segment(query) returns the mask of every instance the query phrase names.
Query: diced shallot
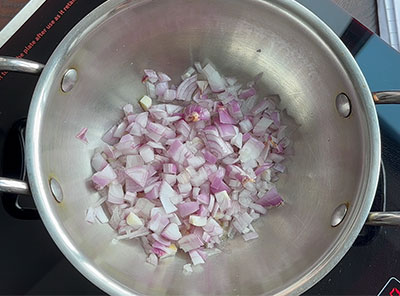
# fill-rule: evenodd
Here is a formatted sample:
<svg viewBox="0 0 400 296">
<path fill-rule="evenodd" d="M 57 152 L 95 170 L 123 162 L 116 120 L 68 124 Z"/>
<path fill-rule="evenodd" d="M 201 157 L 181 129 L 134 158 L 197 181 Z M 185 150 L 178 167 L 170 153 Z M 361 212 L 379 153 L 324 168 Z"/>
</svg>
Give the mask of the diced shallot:
<svg viewBox="0 0 400 296">
<path fill-rule="evenodd" d="M 283 201 L 274 184 L 286 170 L 285 158 L 291 149 L 289 135 L 294 131 L 294 125 L 286 122 L 288 118 L 278 110 L 278 96 L 263 97 L 256 93 L 257 83 L 262 74 L 257 75 L 252 82 L 242 84 L 234 77 L 225 78 L 210 62 L 204 66 L 197 62 L 183 73 L 181 82 L 174 85 L 167 74 L 149 69 L 144 70 L 143 82 L 147 93 L 138 100 L 144 112 L 134 113 L 134 103 L 123 106 L 124 117 L 107 131 L 102 138 L 106 146 L 96 150 L 91 160 L 93 170 L 92 183 L 102 196 L 97 202 L 87 209 L 85 218 L 88 223 L 108 223 L 118 233 L 114 241 L 138 238 L 147 256 L 146 263 L 156 266 L 162 259 L 176 255 L 178 248 L 188 253 L 192 263 L 184 265 L 184 272 L 193 272 L 192 266 L 205 263 L 208 256 L 222 252 L 218 248 L 226 238 L 231 239 L 239 235 L 246 241 L 258 238 L 254 223 L 261 215 L 265 215 L 269 208 L 280 206 Z M 75 137 L 87 143 L 86 135 L 87 129 L 83 128 Z M 104 212 L 103 208 L 109 210 L 110 218 Z"/>
<path fill-rule="evenodd" d="M 82 128 L 76 136 L 76 138 L 82 141 L 87 144 L 88 142 L 86 135 L 86 134 L 88 130 L 88 128 Z"/>
</svg>

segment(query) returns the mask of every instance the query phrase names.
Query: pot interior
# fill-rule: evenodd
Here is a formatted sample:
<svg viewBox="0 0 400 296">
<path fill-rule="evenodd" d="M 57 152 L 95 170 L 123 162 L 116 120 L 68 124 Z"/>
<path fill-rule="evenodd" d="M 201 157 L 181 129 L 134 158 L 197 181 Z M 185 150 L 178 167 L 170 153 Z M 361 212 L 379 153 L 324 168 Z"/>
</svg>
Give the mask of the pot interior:
<svg viewBox="0 0 400 296">
<path fill-rule="evenodd" d="M 127 291 L 145 294 L 243 294 L 298 293 L 329 271 L 350 246 L 362 224 L 359 217 L 367 212 L 373 198 L 367 193 L 368 181 L 375 178 L 376 150 L 372 144 L 374 124 L 367 117 L 374 112 L 366 84 L 353 64 L 347 65 L 348 55 L 323 27 L 315 27 L 314 19 L 290 1 L 224 0 L 165 0 L 160 1 L 129 1 L 106 15 L 93 15 L 69 37 L 77 39 L 69 46 L 65 40 L 53 55 L 42 76 L 34 96 L 34 105 L 31 109 L 28 136 L 33 153 L 27 151 L 30 180 L 41 215 L 52 236 L 70 260 L 89 278 L 109 293 Z M 85 211 L 100 197 L 91 187 L 92 170 L 90 160 L 96 148 L 102 145 L 100 138 L 122 116 L 121 107 L 130 102 L 140 111 L 137 102 L 146 91 L 141 82 L 143 69 L 152 68 L 170 74 L 176 84 L 184 70 L 195 62 L 212 61 L 222 73 L 246 82 L 260 72 L 264 73 L 258 85 L 259 94 L 280 94 L 281 105 L 294 120 L 285 122 L 298 128 L 292 135 L 295 154 L 286 162 L 288 170 L 278 182 L 278 188 L 285 200 L 285 206 L 271 210 L 254 225 L 261 238 L 245 243 L 240 236 L 230 242 L 223 254 L 212 257 L 190 275 L 184 275 L 181 269 L 189 258 L 181 255 L 165 260 L 156 268 L 146 263 L 144 251 L 136 240 L 111 243 L 116 233 L 109 225 L 89 224 L 85 222 Z M 349 118 L 342 118 L 336 110 L 335 97 L 344 91 L 351 100 L 352 110 Z M 69 67 L 78 71 L 78 82 L 70 92 L 64 94 L 60 88 L 62 76 Z M 349 210 L 343 224 L 331 228 L 331 216 L 335 208 L 342 203 L 349 203 Z M 48 179 L 55 177 L 63 188 L 64 200 L 58 204 L 49 191 Z M 87 127 L 89 144 L 82 143 L 74 137 L 82 127 Z"/>
</svg>

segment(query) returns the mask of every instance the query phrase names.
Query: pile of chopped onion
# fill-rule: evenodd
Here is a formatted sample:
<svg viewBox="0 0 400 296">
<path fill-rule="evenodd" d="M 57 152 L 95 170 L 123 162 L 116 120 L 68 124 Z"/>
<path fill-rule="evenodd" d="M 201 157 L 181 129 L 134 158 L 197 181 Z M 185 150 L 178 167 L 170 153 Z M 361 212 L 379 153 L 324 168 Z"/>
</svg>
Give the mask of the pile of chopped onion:
<svg viewBox="0 0 400 296">
<path fill-rule="evenodd" d="M 226 239 L 241 235 L 245 241 L 256 239 L 258 235 L 252 224 L 270 208 L 281 205 L 283 201 L 274 184 L 285 170 L 284 159 L 290 142 L 286 135 L 286 126 L 281 124 L 281 113 L 278 109 L 276 97 L 258 97 L 256 90 L 256 80 L 243 87 L 233 78 L 224 77 L 210 63 L 203 67 L 198 62 L 182 75 L 182 82 L 176 87 L 171 84 L 171 78 L 164 73 L 146 69 L 143 79 L 148 94 L 139 101 L 145 112 L 135 113 L 131 104 L 122 107 L 125 115 L 120 123 L 112 127 L 102 138 L 106 145 L 94 154 L 91 163 L 95 171 L 92 182 L 103 198 L 87 210 L 86 221 L 91 222 L 109 223 L 118 233 L 117 240 L 138 238 L 148 256 L 147 262 L 157 266 L 159 259 L 174 256 L 178 249 L 189 254 L 193 266 L 205 263 L 208 255 L 220 252 L 221 244 Z M 105 205 L 111 216 L 109 220 L 101 209 Z M 193 268 L 190 263 L 183 267 L 189 273 Z M 152 105 L 154 99 L 162 103 Z"/>
</svg>

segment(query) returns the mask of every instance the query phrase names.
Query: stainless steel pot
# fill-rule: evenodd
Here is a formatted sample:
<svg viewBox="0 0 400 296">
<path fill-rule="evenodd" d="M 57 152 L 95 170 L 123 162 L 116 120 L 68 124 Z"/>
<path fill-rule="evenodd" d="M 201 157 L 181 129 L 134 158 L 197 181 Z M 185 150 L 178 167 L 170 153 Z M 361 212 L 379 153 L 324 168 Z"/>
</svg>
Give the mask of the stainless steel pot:
<svg viewBox="0 0 400 296">
<path fill-rule="evenodd" d="M 82 20 L 59 45 L 44 68 L 32 98 L 26 133 L 26 161 L 31 192 L 44 223 L 59 248 L 78 270 L 99 287 L 110 294 L 242 294 L 268 294 L 289 295 L 300 294 L 317 282 L 333 268 L 349 249 L 367 219 L 376 189 L 380 162 L 380 134 L 374 102 L 364 77 L 350 53 L 332 31 L 314 15 L 295 1 L 287 0 L 148 0 L 123 1 L 107 1 Z M 300 127 L 294 136 L 295 156 L 291 159 L 288 172 L 279 182 L 278 186 L 286 201 L 285 207 L 271 211 L 257 226 L 261 238 L 248 244 L 237 238 L 230 243 L 231 252 L 211 258 L 201 271 L 188 276 L 182 273 L 183 257 L 169 258 L 156 268 L 145 263 L 145 256 L 140 246 L 134 241 L 111 243 L 115 233 L 108 225 L 90 225 L 84 222 L 85 209 L 98 199 L 97 193 L 91 188 L 89 180 L 92 173 L 90 158 L 105 130 L 120 117 L 120 106 L 133 101 L 138 109 L 137 100 L 145 92 L 140 80 L 143 68 L 161 69 L 177 78 L 186 66 L 206 58 L 212 60 L 223 73 L 232 73 L 245 80 L 264 71 L 261 87 L 264 92 L 280 94 L 283 106 Z M 42 66 L 28 61 L 0 59 L 1 69 L 40 72 Z M 0 187 L 3 191 L 29 193 L 27 183 L 1 178 Z M 370 223 L 399 224 L 399 213 L 375 213 L 369 216 Z M 88 146 L 74 138 L 81 127 L 88 127 Z M 376 98 L 384 101 L 387 94 L 376 94 Z"/>
</svg>

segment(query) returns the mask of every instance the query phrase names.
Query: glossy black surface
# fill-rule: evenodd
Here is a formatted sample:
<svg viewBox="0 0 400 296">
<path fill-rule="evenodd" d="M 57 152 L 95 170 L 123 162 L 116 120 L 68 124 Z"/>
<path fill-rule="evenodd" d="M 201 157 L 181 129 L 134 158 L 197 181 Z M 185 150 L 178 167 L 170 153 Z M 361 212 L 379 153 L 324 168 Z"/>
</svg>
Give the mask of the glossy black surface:
<svg viewBox="0 0 400 296">
<path fill-rule="evenodd" d="M 0 231 L 2 235 L 0 258 L 0 294 L 80 295 L 85 294 L 103 294 L 100 290 L 83 277 L 63 256 L 49 236 L 41 220 L 19 220 L 9 215 L 1 204 L 0 209 Z M 390 227 L 377 228 L 369 227 L 364 229 L 357 241 L 357 246 L 353 246 L 340 263 L 322 281 L 304 294 L 309 295 L 376 295 L 392 276 L 400 278 L 400 228 Z M 37 80 L 37 76 L 14 73 L 9 73 L 0 83 L 0 172 L 14 170 L 9 176 L 14 176 L 21 167 L 18 144 L 5 148 L 5 142 L 13 124 L 27 116 L 31 96 Z M 45 63 L 58 43 L 74 24 L 104 0 L 92 0 L 90 1 L 77 1 L 54 27 L 31 49 L 26 57 L 40 62 Z M 383 160 L 385 164 L 387 181 L 387 210 L 400 210 L 400 140 L 394 136 L 398 134 L 382 121 Z M 18 55 L 30 41 L 68 1 L 64 0 L 52 0 L 45 3 L 39 10 L 0 51 L 0 55 Z M 360 51 L 362 55 L 358 60 L 366 68 L 368 58 L 374 59 L 378 51 L 371 51 L 370 55 L 364 48 Z M 382 208 L 384 203 L 382 192 L 378 192 L 374 207 L 378 210 Z M 5 164 L 3 157 L 7 158 Z"/>
</svg>

